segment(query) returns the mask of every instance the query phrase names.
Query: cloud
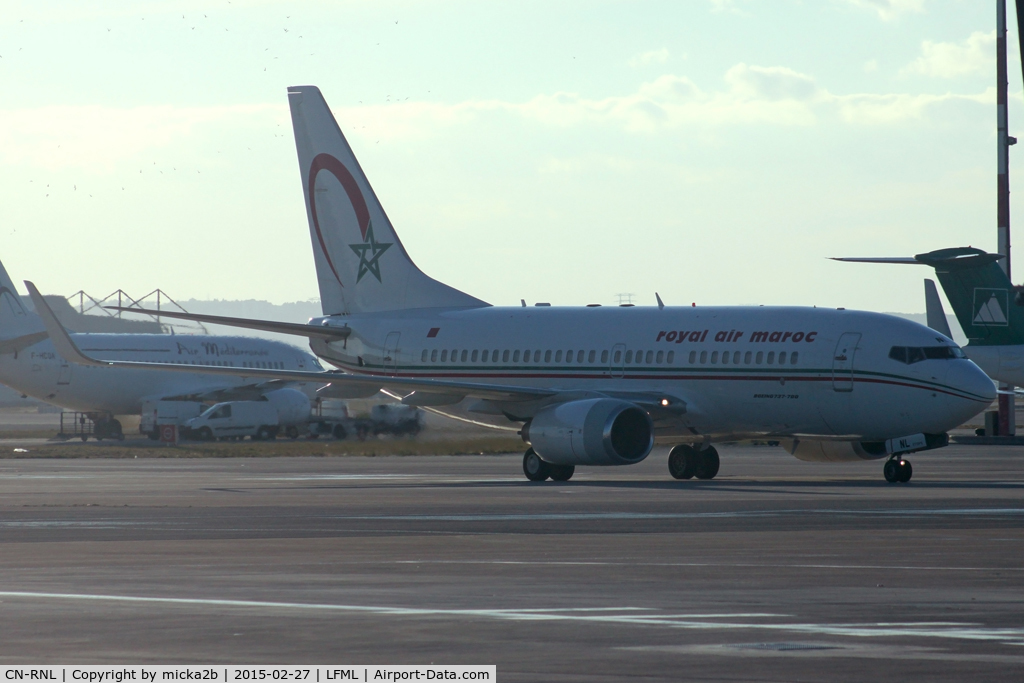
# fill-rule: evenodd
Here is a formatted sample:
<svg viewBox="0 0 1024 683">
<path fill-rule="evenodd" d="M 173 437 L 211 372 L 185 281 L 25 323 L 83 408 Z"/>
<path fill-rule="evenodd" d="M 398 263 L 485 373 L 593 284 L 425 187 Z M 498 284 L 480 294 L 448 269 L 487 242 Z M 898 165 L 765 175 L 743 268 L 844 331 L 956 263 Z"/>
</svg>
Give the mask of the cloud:
<svg viewBox="0 0 1024 683">
<path fill-rule="evenodd" d="M 628 65 L 635 68 L 652 64 L 661 64 L 666 62 L 669 56 L 669 51 L 665 48 L 660 48 L 662 49 L 647 51 L 631 57 L 628 61 Z"/>
<path fill-rule="evenodd" d="M 71 167 L 79 167 L 109 171 L 122 161 L 136 156 L 144 151 L 164 147 L 193 136 L 198 129 L 217 125 L 235 128 L 258 127 L 287 119 L 287 108 L 282 105 L 238 105 L 205 107 L 145 106 L 130 108 L 119 108 L 96 105 L 78 106 L 51 106 L 28 109 L 0 110 L 0 161 L 6 164 L 25 164 L 50 170 Z"/>
<path fill-rule="evenodd" d="M 987 32 L 975 31 L 965 40 L 959 43 L 948 43 L 923 41 L 921 47 L 921 56 L 902 70 L 903 73 L 912 73 L 941 78 L 952 78 L 969 74 L 990 71 L 994 62 L 996 41 L 995 31 Z"/>
<path fill-rule="evenodd" d="M 898 18 L 904 14 L 913 12 L 918 13 L 924 11 L 924 0 L 846 0 L 847 3 L 862 8 L 875 11 L 883 21 L 890 21 Z"/>
<path fill-rule="evenodd" d="M 728 70 L 724 78 L 732 87 L 734 93 L 747 98 L 773 101 L 784 100 L 796 100 L 801 101 L 811 99 L 819 90 L 812 78 L 785 67 L 767 67 L 751 66 L 741 63 Z"/>
</svg>

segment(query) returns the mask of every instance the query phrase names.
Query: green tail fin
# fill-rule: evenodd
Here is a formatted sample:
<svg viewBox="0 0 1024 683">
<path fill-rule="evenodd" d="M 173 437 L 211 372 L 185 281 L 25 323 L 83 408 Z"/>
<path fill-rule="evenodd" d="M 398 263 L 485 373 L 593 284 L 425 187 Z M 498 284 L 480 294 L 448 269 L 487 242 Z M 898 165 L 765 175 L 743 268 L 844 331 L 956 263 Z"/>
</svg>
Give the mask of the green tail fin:
<svg viewBox="0 0 1024 683">
<path fill-rule="evenodd" d="M 1024 344 L 1024 298 L 1017 304 L 1015 288 L 998 263 L 1002 256 L 970 247 L 939 250 L 914 256 L 918 262 L 932 266 L 965 334 L 973 345 L 1007 345 Z"/>
</svg>

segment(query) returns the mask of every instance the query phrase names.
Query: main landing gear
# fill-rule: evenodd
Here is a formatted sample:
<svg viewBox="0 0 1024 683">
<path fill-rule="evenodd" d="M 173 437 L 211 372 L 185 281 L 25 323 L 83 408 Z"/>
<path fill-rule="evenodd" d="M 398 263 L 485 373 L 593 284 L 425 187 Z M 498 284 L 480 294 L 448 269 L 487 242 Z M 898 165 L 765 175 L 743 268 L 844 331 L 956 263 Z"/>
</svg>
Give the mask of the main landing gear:
<svg viewBox="0 0 1024 683">
<path fill-rule="evenodd" d="M 526 451 L 523 461 L 523 470 L 529 481 L 540 482 L 550 479 L 561 482 L 568 481 L 573 476 L 575 468 L 573 465 L 558 465 L 549 463 L 543 460 L 531 448 Z"/>
<path fill-rule="evenodd" d="M 713 479 L 719 471 L 720 461 L 717 450 L 711 446 L 707 446 L 703 449 L 698 450 L 688 445 L 677 445 L 670 453 L 668 462 L 670 474 L 676 479 L 689 479 L 694 477 L 704 480 Z"/>
<path fill-rule="evenodd" d="M 884 476 L 887 482 L 892 483 L 905 483 L 909 482 L 912 476 L 913 470 L 911 463 L 903 458 L 896 456 L 892 456 L 886 463 L 883 470 Z"/>
</svg>

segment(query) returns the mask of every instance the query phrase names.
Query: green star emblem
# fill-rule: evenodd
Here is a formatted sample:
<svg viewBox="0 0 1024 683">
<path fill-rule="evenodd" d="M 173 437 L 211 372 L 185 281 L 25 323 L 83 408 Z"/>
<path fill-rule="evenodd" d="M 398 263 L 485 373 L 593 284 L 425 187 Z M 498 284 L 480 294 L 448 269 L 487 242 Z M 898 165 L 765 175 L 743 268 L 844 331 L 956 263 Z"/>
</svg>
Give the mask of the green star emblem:
<svg viewBox="0 0 1024 683">
<path fill-rule="evenodd" d="M 394 243 L 379 243 L 375 240 L 371 221 L 368 226 L 365 243 L 349 244 L 352 250 L 360 259 L 358 268 L 357 279 L 357 284 L 367 272 L 372 273 L 378 282 L 382 282 L 378 261 L 380 257 Z"/>
</svg>

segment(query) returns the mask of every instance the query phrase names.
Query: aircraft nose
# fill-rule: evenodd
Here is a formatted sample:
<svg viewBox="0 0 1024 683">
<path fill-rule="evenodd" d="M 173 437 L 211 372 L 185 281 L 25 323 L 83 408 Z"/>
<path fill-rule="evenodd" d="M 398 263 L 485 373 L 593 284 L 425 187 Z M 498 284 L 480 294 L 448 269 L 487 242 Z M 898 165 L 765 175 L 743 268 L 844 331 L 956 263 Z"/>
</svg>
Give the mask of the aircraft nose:
<svg viewBox="0 0 1024 683">
<path fill-rule="evenodd" d="M 972 362 L 967 360 L 959 360 L 953 362 L 946 378 L 946 384 L 981 404 L 991 403 L 996 397 L 996 389 L 992 380 L 976 365 Z"/>
</svg>

